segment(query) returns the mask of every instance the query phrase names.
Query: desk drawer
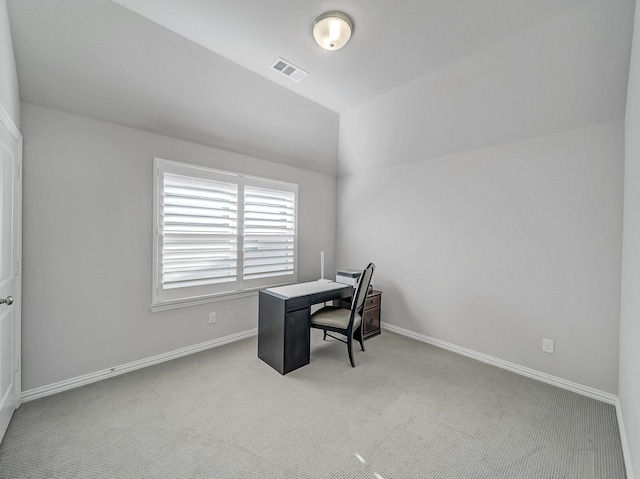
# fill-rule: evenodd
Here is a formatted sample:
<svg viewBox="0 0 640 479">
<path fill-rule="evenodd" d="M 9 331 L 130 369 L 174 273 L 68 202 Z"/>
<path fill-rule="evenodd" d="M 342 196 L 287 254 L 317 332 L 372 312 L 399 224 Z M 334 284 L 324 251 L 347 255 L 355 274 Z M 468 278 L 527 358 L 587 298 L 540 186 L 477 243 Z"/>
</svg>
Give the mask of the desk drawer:
<svg viewBox="0 0 640 479">
<path fill-rule="evenodd" d="M 363 326 L 363 332 L 365 337 L 370 335 L 375 332 L 379 332 L 380 328 L 380 308 L 373 308 L 364 311 Z"/>
<path fill-rule="evenodd" d="M 379 308 L 381 303 L 381 297 L 380 293 L 375 295 L 370 295 L 366 297 L 364 308 L 366 310 L 374 308 Z"/>
</svg>

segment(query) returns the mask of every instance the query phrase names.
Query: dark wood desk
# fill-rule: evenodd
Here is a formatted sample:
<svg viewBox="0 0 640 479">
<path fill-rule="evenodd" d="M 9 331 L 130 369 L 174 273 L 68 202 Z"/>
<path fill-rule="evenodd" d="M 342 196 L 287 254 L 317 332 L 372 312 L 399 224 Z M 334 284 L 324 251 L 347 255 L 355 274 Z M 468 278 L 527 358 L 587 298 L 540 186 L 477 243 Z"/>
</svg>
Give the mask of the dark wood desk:
<svg viewBox="0 0 640 479">
<path fill-rule="evenodd" d="M 300 283 L 292 285 L 266 289 L 259 292 L 258 351 L 258 357 L 281 374 L 286 374 L 310 363 L 310 309 L 312 305 L 349 297 L 353 295 L 353 288 L 347 285 L 315 281 L 307 283 Z"/>
</svg>

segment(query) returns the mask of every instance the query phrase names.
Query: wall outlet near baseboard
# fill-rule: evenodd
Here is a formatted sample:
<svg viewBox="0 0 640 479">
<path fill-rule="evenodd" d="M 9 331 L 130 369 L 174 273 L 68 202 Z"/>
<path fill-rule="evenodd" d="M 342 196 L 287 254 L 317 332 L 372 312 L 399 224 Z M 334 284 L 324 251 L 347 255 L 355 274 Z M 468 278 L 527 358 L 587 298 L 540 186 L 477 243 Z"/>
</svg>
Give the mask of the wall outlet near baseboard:
<svg viewBox="0 0 640 479">
<path fill-rule="evenodd" d="M 213 312 L 209 313 L 209 324 L 213 324 L 216 323 L 216 312 Z"/>
<path fill-rule="evenodd" d="M 554 354 L 554 340 L 547 339 L 543 338 L 542 343 L 542 350 L 547 353 Z"/>
</svg>

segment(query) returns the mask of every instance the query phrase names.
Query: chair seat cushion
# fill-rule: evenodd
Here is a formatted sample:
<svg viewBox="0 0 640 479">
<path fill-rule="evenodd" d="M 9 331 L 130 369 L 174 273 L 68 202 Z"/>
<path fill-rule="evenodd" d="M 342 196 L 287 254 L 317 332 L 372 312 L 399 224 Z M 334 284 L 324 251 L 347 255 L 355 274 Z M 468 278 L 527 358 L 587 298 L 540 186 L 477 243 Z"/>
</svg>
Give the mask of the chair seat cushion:
<svg viewBox="0 0 640 479">
<path fill-rule="evenodd" d="M 351 311 L 350 309 L 340 308 L 339 307 L 327 306 L 317 311 L 311 315 L 311 322 L 313 325 L 324 326 L 346 329 L 349 323 Z M 361 320 L 361 315 L 356 314 L 354 321 L 353 330 L 356 330 L 360 326 Z"/>
</svg>

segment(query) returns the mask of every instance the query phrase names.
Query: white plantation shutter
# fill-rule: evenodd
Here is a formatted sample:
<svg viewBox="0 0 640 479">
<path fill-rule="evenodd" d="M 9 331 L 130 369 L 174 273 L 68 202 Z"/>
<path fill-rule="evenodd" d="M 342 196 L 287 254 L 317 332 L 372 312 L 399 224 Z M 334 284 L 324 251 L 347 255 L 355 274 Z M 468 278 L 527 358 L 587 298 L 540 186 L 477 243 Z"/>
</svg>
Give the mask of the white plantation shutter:
<svg viewBox="0 0 640 479">
<path fill-rule="evenodd" d="M 170 289 L 233 282 L 237 280 L 237 234 L 238 186 L 233 184 L 166 174 L 164 180 L 162 213 L 163 221 L 162 269 L 162 286 L 164 290 Z"/>
<path fill-rule="evenodd" d="M 297 281 L 297 244 L 296 225 L 297 185 L 235 174 L 163 160 L 155 159 L 154 206 L 154 228 L 157 236 L 154 245 L 154 279 L 151 310 L 159 310 L 202 301 L 224 295 L 237 294 L 269 286 Z"/>
<path fill-rule="evenodd" d="M 243 250 L 244 254 L 243 269 L 243 280 L 280 276 L 293 275 L 294 271 L 295 249 L 295 196 L 293 192 L 254 187 L 246 185 L 244 189 L 244 223 Z"/>
</svg>

